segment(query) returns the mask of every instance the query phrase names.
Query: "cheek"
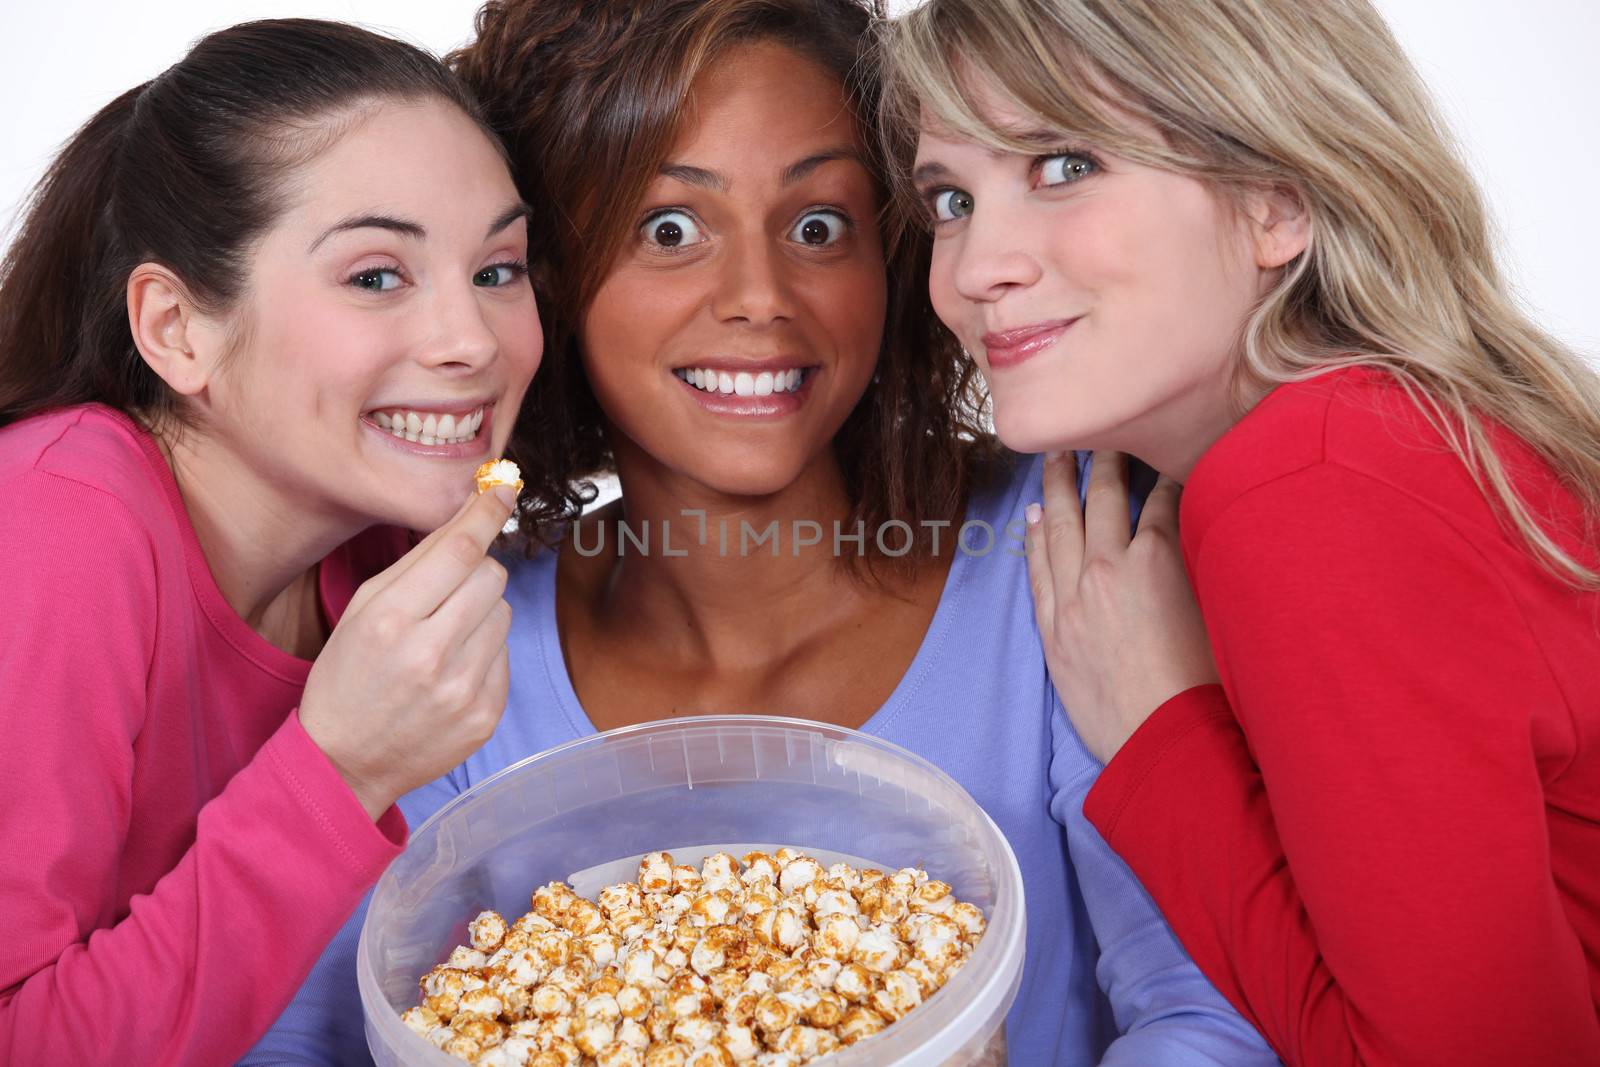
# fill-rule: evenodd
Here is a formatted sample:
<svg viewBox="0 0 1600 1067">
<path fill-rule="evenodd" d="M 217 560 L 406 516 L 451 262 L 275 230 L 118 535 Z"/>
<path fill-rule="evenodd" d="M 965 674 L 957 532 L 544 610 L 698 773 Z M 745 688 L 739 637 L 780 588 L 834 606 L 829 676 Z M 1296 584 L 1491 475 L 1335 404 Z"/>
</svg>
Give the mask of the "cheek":
<svg viewBox="0 0 1600 1067">
<path fill-rule="evenodd" d="M 933 242 L 928 283 L 930 301 L 938 318 L 953 332 L 959 332 L 959 315 L 963 306 L 955 287 L 953 277 L 955 254 L 953 239 L 945 238 Z"/>
<path fill-rule="evenodd" d="M 866 370 L 860 377 L 864 380 L 869 377 L 881 346 L 887 308 L 887 286 L 882 261 L 825 276 L 811 293 L 810 303 L 834 350 L 847 358 L 847 368 L 865 364 Z"/>
<path fill-rule="evenodd" d="M 539 366 L 543 352 L 543 332 L 536 304 L 530 292 L 525 298 L 500 309 L 491 321 L 499 351 L 512 369 L 512 385 L 525 388 Z"/>
<path fill-rule="evenodd" d="M 229 373 L 253 407 L 316 409 L 362 405 L 372 380 L 385 371 L 402 345 L 392 325 L 354 309 L 312 295 L 275 298 L 277 307 L 294 307 L 294 314 L 257 314 L 230 358 Z"/>
</svg>

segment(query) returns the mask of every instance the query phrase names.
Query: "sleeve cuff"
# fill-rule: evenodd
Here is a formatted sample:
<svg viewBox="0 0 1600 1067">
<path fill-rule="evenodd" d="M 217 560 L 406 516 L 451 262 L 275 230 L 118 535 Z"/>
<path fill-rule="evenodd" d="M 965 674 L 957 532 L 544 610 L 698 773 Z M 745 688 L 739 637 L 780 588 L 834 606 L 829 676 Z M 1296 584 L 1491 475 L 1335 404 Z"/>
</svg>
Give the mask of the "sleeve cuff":
<svg viewBox="0 0 1600 1067">
<path fill-rule="evenodd" d="M 1218 683 L 1191 687 L 1167 700 L 1139 727 L 1105 767 L 1085 799 L 1084 814 L 1110 844 L 1121 817 L 1143 787 L 1159 774 L 1168 757 L 1195 731 L 1220 720 L 1232 721 L 1232 711 L 1224 691 Z"/>
<path fill-rule="evenodd" d="M 304 804 L 316 825 L 322 828 L 339 854 L 345 858 L 357 878 L 371 883 L 404 848 L 408 839 L 408 824 L 398 807 L 392 805 L 375 824 L 333 764 L 304 730 L 296 709 L 262 749 L 294 795 Z"/>
</svg>

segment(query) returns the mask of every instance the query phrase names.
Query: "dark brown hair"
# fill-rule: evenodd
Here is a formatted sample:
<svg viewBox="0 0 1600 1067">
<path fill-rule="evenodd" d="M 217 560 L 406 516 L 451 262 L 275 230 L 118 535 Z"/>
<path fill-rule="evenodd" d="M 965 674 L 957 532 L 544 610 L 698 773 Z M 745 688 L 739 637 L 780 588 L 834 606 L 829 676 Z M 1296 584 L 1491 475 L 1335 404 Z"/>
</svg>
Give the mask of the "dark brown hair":
<svg viewBox="0 0 1600 1067">
<path fill-rule="evenodd" d="M 583 373 L 578 339 L 583 315 L 635 228 L 637 205 L 673 146 L 693 81 L 711 62 L 734 46 L 767 40 L 791 48 L 840 79 L 877 175 L 885 173 L 870 134 L 880 91 L 872 35 L 880 4 L 869 0 L 490 0 L 476 16 L 476 42 L 446 58 L 482 102 L 487 119 L 507 144 L 520 190 L 533 209 L 530 233 L 547 342 L 545 361 L 525 403 L 514 437 L 531 475 L 522 518 L 524 531 L 546 541 L 593 496 L 592 477 L 613 469 L 605 419 Z M 925 233 L 890 223 L 886 237 L 888 304 L 885 337 L 873 380 L 833 441 L 854 508 L 849 520 L 873 529 L 898 518 L 922 533 L 921 519 L 955 519 L 977 460 L 994 447 L 982 427 L 973 365 L 938 323 L 927 299 L 929 245 Z"/>
<path fill-rule="evenodd" d="M 50 408 L 94 401 L 156 419 L 178 415 L 176 397 L 138 355 L 129 326 L 125 292 L 128 276 L 141 262 L 158 262 L 177 274 L 196 303 L 211 311 L 227 310 L 242 293 L 248 249 L 283 210 L 287 173 L 316 154 L 342 126 L 332 120 L 344 109 L 387 98 L 442 98 L 482 124 L 475 103 L 442 62 L 415 47 L 350 25 L 318 20 L 289 19 L 249 22 L 210 34 L 160 76 L 119 96 L 88 121 L 55 158 L 30 199 L 21 228 L 0 266 L 0 426 Z"/>
</svg>

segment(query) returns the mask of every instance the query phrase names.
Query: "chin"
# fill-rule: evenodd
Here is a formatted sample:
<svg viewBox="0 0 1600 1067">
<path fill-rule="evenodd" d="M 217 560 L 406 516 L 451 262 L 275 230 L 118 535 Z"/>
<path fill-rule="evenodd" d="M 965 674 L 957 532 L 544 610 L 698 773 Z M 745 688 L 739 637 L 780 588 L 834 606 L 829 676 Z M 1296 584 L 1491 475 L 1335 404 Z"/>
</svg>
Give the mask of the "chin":
<svg viewBox="0 0 1600 1067">
<path fill-rule="evenodd" d="M 1027 404 L 1020 410 L 995 406 L 995 433 L 1007 448 L 1017 452 L 1031 454 L 1053 451 L 1063 451 L 1082 446 L 1059 417 L 1053 418 L 1040 404 Z"/>
<path fill-rule="evenodd" d="M 471 487 L 467 488 L 449 493 L 437 492 L 421 495 L 414 500 L 397 508 L 395 514 L 379 520 L 423 534 L 430 533 L 450 520 L 462 506 Z"/>
<path fill-rule="evenodd" d="M 738 466 L 731 468 L 725 465 L 706 470 L 689 470 L 684 473 L 711 490 L 724 495 L 742 497 L 765 497 L 782 491 L 796 482 L 801 474 L 801 468 L 769 463 L 761 463 L 746 467 Z"/>
</svg>

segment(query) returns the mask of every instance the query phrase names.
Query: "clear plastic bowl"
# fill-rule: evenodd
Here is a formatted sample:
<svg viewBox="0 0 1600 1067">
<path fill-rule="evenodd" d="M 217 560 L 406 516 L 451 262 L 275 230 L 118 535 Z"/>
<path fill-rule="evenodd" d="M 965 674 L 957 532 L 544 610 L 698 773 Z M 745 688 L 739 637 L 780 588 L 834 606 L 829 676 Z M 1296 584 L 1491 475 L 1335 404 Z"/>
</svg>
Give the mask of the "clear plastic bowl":
<svg viewBox="0 0 1600 1067">
<path fill-rule="evenodd" d="M 933 765 L 898 746 L 850 729 L 807 721 L 763 716 L 709 716 L 664 721 L 597 734 L 528 758 L 496 774 L 454 800 L 416 830 L 408 847 L 377 883 L 360 939 L 357 971 L 368 1042 L 378 1067 L 462 1067 L 401 1024 L 398 1014 L 418 1002 L 418 979 L 467 939 L 466 923 L 485 908 L 514 919 L 528 910 L 531 890 L 552 880 L 568 880 L 583 894 L 635 876 L 637 856 L 664 849 L 678 862 L 694 862 L 714 851 L 791 845 L 828 862 L 843 858 L 888 870 L 918 865 L 984 911 L 989 925 L 968 962 L 923 1005 L 879 1034 L 821 1060 L 830 1067 L 995 1065 L 1006 1063 L 1003 1022 L 1021 981 L 1025 927 L 1023 887 L 1015 856 L 996 825 L 959 785 Z"/>
</svg>

